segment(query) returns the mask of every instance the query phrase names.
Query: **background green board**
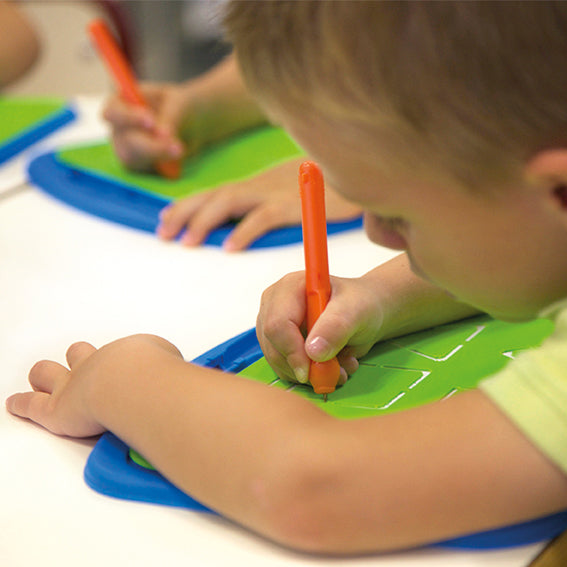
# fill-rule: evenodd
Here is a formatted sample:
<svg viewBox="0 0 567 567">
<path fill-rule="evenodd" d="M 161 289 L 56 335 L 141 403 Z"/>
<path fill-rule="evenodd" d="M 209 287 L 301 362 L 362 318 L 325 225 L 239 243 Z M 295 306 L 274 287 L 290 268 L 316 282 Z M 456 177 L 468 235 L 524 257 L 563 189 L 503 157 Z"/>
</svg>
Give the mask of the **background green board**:
<svg viewBox="0 0 567 567">
<path fill-rule="evenodd" d="M 56 156 L 59 161 L 71 168 L 78 169 L 104 179 L 161 197 L 174 200 L 231 182 L 250 177 L 278 163 L 294 157 L 304 155 L 302 151 L 288 136 L 282 129 L 273 127 L 262 127 L 242 133 L 226 141 L 204 149 L 194 158 L 188 158 L 184 163 L 181 177 L 176 180 L 169 180 L 156 175 L 132 172 L 125 169 L 118 160 L 110 143 L 74 147 L 60 150 Z"/>
<path fill-rule="evenodd" d="M 57 98 L 34 98 L 20 97 L 8 98 L 0 97 L 0 144 L 4 144 L 13 138 L 28 130 L 33 128 L 40 122 L 49 118 L 56 112 L 63 110 L 66 106 L 66 102 Z"/>
</svg>

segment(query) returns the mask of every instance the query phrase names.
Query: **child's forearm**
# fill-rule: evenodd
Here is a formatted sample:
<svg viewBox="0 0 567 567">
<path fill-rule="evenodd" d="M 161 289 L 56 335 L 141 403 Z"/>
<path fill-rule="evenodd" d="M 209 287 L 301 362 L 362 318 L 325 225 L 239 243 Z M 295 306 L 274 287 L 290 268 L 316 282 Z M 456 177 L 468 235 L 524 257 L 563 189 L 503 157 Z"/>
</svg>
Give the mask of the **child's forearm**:
<svg viewBox="0 0 567 567">
<path fill-rule="evenodd" d="M 392 338 L 477 314 L 478 310 L 455 299 L 443 290 L 417 276 L 412 272 L 408 258 L 406 254 L 402 254 L 379 266 L 367 274 L 362 278 L 369 278 L 374 281 L 377 294 L 384 311 L 384 317 L 383 338 Z"/>
<path fill-rule="evenodd" d="M 265 115 L 248 91 L 242 79 L 234 56 L 230 55 L 203 75 L 186 83 L 187 105 L 191 110 L 191 121 L 198 120 L 200 124 L 199 131 L 202 138 L 201 143 L 209 143 L 243 130 L 249 129 L 267 122 Z M 194 122 L 189 130 L 196 131 Z"/>
<path fill-rule="evenodd" d="M 278 521 L 278 499 L 284 508 L 294 490 L 291 486 L 297 479 L 298 459 L 294 458 L 299 449 L 309 459 L 317 460 L 317 451 L 324 448 L 319 440 L 323 431 L 332 431 L 324 425 L 334 420 L 300 397 L 233 375 L 185 363 L 176 353 L 149 345 L 146 337 L 130 337 L 108 345 L 95 354 L 102 362 L 88 379 L 87 400 L 97 420 L 137 450 L 174 483 L 212 508 L 260 533 L 279 539 L 276 526 L 269 526 L 271 521 Z M 306 468 L 313 464 L 305 461 Z"/>
</svg>

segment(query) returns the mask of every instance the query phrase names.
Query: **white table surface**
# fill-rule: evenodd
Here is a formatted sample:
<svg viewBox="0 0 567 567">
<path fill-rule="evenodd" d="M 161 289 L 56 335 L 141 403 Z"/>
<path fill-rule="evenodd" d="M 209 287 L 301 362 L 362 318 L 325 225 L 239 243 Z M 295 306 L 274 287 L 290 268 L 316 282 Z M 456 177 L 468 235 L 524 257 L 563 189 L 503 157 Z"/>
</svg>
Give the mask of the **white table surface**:
<svg viewBox="0 0 567 567">
<path fill-rule="evenodd" d="M 254 325 L 261 291 L 287 272 L 303 268 L 303 255 L 299 245 L 229 255 L 214 247 L 186 249 L 176 244 L 160 242 L 151 235 L 118 226 L 70 209 L 26 184 L 0 197 L 0 399 L 27 388 L 27 373 L 35 361 L 46 358 L 63 362 L 66 346 L 77 340 L 87 340 L 98 346 L 130 333 L 147 332 L 164 336 L 178 346 L 188 360 Z M 327 559 L 298 554 L 278 547 L 221 518 L 181 509 L 112 499 L 92 491 L 83 481 L 83 468 L 94 441 L 59 438 L 26 421 L 14 417 L 0 409 L 0 565 L 7 567 L 56 566 L 207 566 L 230 565 L 296 567 L 310 565 L 400 567 L 525 567 L 543 546 L 535 545 L 500 551 L 454 551 L 427 549 L 381 556 L 346 559 Z M 394 254 L 368 243 L 361 230 L 329 238 L 330 272 L 344 276 L 358 276 Z M 97 106 L 82 100 L 83 128 L 75 131 L 73 140 L 95 138 L 105 129 L 92 116 Z M 2 176 L 14 176 L 14 171 L 0 169 L 0 188 Z"/>
</svg>

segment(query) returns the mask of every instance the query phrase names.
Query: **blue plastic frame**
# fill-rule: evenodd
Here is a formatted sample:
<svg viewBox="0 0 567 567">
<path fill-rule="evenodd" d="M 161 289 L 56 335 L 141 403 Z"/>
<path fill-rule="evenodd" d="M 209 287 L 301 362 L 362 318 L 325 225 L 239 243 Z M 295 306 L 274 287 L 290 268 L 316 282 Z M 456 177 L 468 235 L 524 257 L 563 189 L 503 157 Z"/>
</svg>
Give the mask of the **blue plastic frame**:
<svg viewBox="0 0 567 567">
<path fill-rule="evenodd" d="M 75 111 L 70 107 L 66 107 L 53 113 L 44 119 L 25 129 L 0 145 L 0 164 L 2 164 L 54 132 L 75 119 L 76 115 Z"/>
<path fill-rule="evenodd" d="M 34 158 L 28 166 L 28 175 L 31 182 L 47 193 L 61 201 L 78 209 L 104 219 L 136 229 L 154 233 L 158 225 L 160 211 L 172 201 L 167 199 L 134 189 L 118 182 L 114 183 L 108 180 L 68 166 L 59 160 L 55 152 L 48 152 Z M 301 225 L 297 225 L 273 230 L 262 236 L 253 243 L 250 248 L 262 248 L 294 244 L 302 242 L 302 232 Z M 211 232 L 204 244 L 220 246 L 235 226 L 235 223 L 228 223 Z M 362 219 L 358 218 L 350 221 L 340 222 L 328 222 L 326 231 L 330 235 L 362 227 Z"/>
<path fill-rule="evenodd" d="M 91 488 L 108 496 L 119 498 L 186 508 L 203 512 L 212 512 L 211 510 L 174 486 L 156 471 L 148 469 L 137 464 L 129 457 L 129 447 L 111 433 L 105 433 L 98 442 L 88 458 L 84 473 L 85 481 Z M 477 533 L 437 543 L 437 547 L 461 549 L 490 549 L 505 548 L 531 544 L 550 539 L 567 529 L 567 510 L 562 512 L 542 518 L 494 530 Z M 217 346 L 192 361 L 196 364 L 235 373 L 239 372 L 260 358 L 262 353 L 253 328 Z"/>
</svg>

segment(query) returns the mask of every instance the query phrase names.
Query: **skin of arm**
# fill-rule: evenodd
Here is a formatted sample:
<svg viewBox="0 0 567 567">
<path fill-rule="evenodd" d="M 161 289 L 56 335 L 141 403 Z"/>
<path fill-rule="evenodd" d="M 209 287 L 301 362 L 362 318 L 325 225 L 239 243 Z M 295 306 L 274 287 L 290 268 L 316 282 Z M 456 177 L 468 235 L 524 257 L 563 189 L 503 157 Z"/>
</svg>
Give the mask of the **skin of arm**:
<svg viewBox="0 0 567 567">
<path fill-rule="evenodd" d="M 86 343 L 77 343 L 68 349 L 67 360 L 71 370 L 55 362 L 41 361 L 29 373 L 34 392 L 14 395 L 7 400 L 8 411 L 33 420 L 57 434 L 81 437 L 98 434 L 109 428 L 152 462 L 172 482 L 221 514 L 280 544 L 297 550 L 338 555 L 395 550 L 528 519 L 557 511 L 567 506 L 567 483 L 563 474 L 538 452 L 478 390 L 458 395 L 442 402 L 387 416 L 346 421 L 334 419 L 298 396 L 232 375 L 185 363 L 176 348 L 158 337 L 139 335 L 114 342 L 98 350 Z"/>
<path fill-rule="evenodd" d="M 4 87 L 18 79 L 28 71 L 40 55 L 40 43 L 36 30 L 19 8 L 11 2 L 0 1 L 0 27 L 3 31 L 0 35 L 0 88 Z"/>
</svg>

